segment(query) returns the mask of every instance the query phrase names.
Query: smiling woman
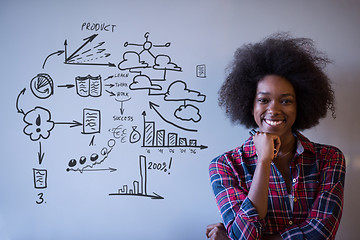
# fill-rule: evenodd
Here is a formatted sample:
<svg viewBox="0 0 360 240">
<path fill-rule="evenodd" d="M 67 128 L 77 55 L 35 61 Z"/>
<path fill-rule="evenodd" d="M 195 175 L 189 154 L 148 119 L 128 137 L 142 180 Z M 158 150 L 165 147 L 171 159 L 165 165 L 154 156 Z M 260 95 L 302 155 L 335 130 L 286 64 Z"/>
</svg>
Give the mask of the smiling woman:
<svg viewBox="0 0 360 240">
<path fill-rule="evenodd" d="M 267 75 L 258 83 L 255 100 L 254 101 L 254 108 L 253 113 L 255 122 L 259 127 L 261 132 L 276 133 L 280 136 L 287 134 L 292 135 L 292 127 L 296 119 L 296 98 L 295 91 L 291 83 L 284 78 L 276 75 Z"/>
<path fill-rule="evenodd" d="M 207 236 L 212 239 L 334 239 L 340 222 L 343 206 L 343 193 L 345 177 L 345 159 L 341 151 L 335 147 L 312 142 L 298 131 L 313 127 L 319 123 L 319 119 L 325 117 L 328 109 L 334 114 L 334 97 L 330 82 L 322 69 L 330 61 L 314 48 L 311 39 L 292 38 L 285 34 L 276 34 L 259 43 L 246 45 L 238 49 L 228 75 L 219 92 L 219 104 L 226 109 L 227 114 L 233 122 L 259 128 L 244 144 L 215 158 L 210 164 L 210 177 L 217 204 L 222 216 L 223 223 L 208 225 Z"/>
</svg>

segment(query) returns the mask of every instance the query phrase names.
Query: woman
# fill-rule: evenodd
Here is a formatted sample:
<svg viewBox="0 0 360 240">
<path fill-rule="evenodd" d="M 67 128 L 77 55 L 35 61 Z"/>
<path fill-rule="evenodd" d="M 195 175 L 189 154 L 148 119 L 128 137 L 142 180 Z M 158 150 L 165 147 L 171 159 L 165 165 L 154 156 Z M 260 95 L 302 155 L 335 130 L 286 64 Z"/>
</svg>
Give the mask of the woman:
<svg viewBox="0 0 360 240">
<path fill-rule="evenodd" d="M 311 142 L 299 132 L 317 125 L 320 119 L 326 116 L 328 109 L 335 115 L 333 91 L 330 82 L 323 69 L 329 60 L 315 49 L 312 40 L 303 38 L 292 38 L 285 34 L 276 34 L 258 43 L 245 45 L 237 50 L 230 72 L 219 92 L 219 103 L 233 122 L 242 124 L 249 128 L 259 128 L 243 145 L 221 155 L 212 161 L 209 169 L 211 183 L 224 224 L 208 225 L 207 236 L 216 240 L 226 233 L 230 239 L 334 239 L 340 222 L 343 206 L 343 192 L 345 176 L 345 160 L 341 151 L 335 147 Z"/>
</svg>

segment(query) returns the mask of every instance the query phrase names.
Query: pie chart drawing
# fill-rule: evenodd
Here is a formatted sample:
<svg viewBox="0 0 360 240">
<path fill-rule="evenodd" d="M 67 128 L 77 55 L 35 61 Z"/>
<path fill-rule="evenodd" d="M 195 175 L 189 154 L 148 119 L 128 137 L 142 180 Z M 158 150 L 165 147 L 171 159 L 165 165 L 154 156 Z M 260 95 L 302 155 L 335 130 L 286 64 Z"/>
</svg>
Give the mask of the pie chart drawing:
<svg viewBox="0 0 360 240">
<path fill-rule="evenodd" d="M 54 86 L 53 81 L 49 75 L 44 73 L 40 73 L 31 80 L 30 85 L 31 90 L 33 94 L 37 97 L 41 99 L 45 99 L 53 95 L 54 90 Z"/>
</svg>

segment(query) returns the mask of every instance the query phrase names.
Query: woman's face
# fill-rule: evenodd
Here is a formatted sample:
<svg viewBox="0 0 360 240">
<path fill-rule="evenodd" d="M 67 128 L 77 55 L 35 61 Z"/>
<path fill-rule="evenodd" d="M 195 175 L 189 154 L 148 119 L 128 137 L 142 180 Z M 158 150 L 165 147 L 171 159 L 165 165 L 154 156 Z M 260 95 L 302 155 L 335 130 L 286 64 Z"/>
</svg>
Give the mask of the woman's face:
<svg viewBox="0 0 360 240">
<path fill-rule="evenodd" d="M 284 78 L 276 75 L 268 75 L 258 82 L 253 111 L 254 118 L 261 132 L 266 132 L 275 134 L 279 136 L 285 136 L 288 134 L 292 134 L 292 127 L 296 119 L 296 98 L 295 91 L 291 83 Z"/>
</svg>

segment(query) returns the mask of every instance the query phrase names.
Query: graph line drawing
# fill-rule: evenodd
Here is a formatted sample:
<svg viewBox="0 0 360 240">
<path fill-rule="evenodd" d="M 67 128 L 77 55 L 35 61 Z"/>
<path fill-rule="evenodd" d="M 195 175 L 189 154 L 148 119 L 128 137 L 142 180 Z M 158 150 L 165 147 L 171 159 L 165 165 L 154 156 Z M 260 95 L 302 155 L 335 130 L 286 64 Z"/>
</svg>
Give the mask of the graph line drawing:
<svg viewBox="0 0 360 240">
<path fill-rule="evenodd" d="M 130 196 L 145 197 L 153 199 L 165 199 L 161 196 L 153 191 L 153 194 L 148 194 L 147 185 L 147 170 L 146 165 L 147 167 L 146 161 L 146 157 L 140 154 L 139 159 L 139 170 L 140 168 L 139 176 L 140 180 L 134 180 L 133 183 L 133 187 L 131 190 L 128 185 L 125 185 L 115 193 L 110 193 L 109 196 Z"/>
<path fill-rule="evenodd" d="M 116 67 L 116 65 L 115 64 L 110 62 L 106 63 L 95 63 L 92 61 L 97 60 L 109 57 L 111 54 L 103 52 L 107 49 L 99 49 L 99 47 L 103 45 L 105 42 L 101 42 L 96 45 L 95 47 L 89 48 L 88 47 L 94 40 L 98 35 L 99 34 L 94 34 L 82 40 L 85 42 L 79 47 L 69 56 L 68 55 L 68 43 L 65 39 L 64 46 L 65 58 L 64 62 L 65 64 L 76 65 L 99 66 Z M 83 51 L 81 50 L 86 49 Z"/>
<path fill-rule="evenodd" d="M 53 159 L 52 152 L 46 151 L 49 144 L 55 146 L 52 138 L 61 137 L 62 131 L 53 131 L 54 128 L 72 128 L 88 141 L 83 152 L 64 159 L 63 168 L 69 174 L 87 175 L 118 174 L 117 169 L 107 164 L 115 146 L 125 146 L 132 143 L 134 147 L 145 148 L 146 155 L 153 152 L 174 154 L 177 147 L 181 154 L 188 153 L 195 154 L 198 150 L 208 148 L 204 145 L 198 145 L 198 138 L 192 134 L 198 131 L 194 123 L 198 123 L 202 118 L 198 104 L 205 102 L 206 96 L 201 92 L 190 88 L 190 83 L 172 76 L 183 72 L 183 68 L 169 52 L 170 42 L 155 44 L 151 41 L 149 32 L 140 35 L 140 41 L 123 43 L 125 50 L 118 56 L 120 60 L 116 64 L 109 62 L 110 55 L 105 41 L 100 40 L 101 32 L 79 38 L 77 42 L 65 38 L 59 49 L 54 49 L 41 58 L 42 72 L 38 72 L 30 78 L 32 80 L 16 95 L 16 109 L 24 122 L 21 130 L 33 141 L 37 141 L 36 165 L 33 169 L 34 187 L 38 189 L 47 188 L 47 169 L 41 169 L 48 158 Z M 168 162 L 157 159 L 147 161 L 146 156 L 138 154 L 135 150 L 135 163 L 139 168 L 138 177 L 128 185 L 124 185 L 108 195 L 133 196 L 154 199 L 164 199 L 164 197 L 148 189 L 148 173 L 165 174 L 169 177 L 172 164 L 172 156 Z M 66 108 L 78 107 L 83 119 L 70 118 L 53 114 L 64 103 Z M 66 69 L 71 68 L 72 77 L 65 74 L 57 68 L 50 66 L 57 60 Z M 197 65 L 197 77 L 206 77 L 206 65 Z M 110 25 L 114 29 L 115 25 L 96 24 L 92 27 L 105 31 L 110 31 Z M 133 98 L 146 95 L 154 102 L 141 98 L 132 109 Z M 43 192 L 39 192 L 37 204 L 46 203 Z M 103 140 L 103 133 L 111 134 L 103 145 L 98 146 L 98 141 Z M 83 23 L 82 30 L 92 28 L 91 23 Z M 96 66 L 117 67 L 118 71 L 104 68 L 96 68 Z M 146 119 L 145 107 L 154 119 Z M 70 114 L 75 111 L 60 111 L 61 113 Z M 64 137 L 72 143 L 71 138 L 67 135 Z M 65 95 L 67 99 L 59 99 Z M 143 123 L 141 119 L 141 111 L 143 115 Z M 109 98 L 112 102 L 108 105 Z M 73 104 L 67 104 L 69 100 Z M 110 130 L 104 132 L 104 128 Z M 52 119 L 56 115 L 56 120 Z"/>
<path fill-rule="evenodd" d="M 68 167 L 66 170 L 67 172 L 71 172 L 70 171 L 83 173 L 85 171 L 108 171 L 112 172 L 117 170 L 112 168 L 104 169 L 97 169 L 93 168 L 94 166 L 102 164 L 108 157 L 116 143 L 117 142 L 113 139 L 109 139 L 107 145 L 107 147 L 103 147 L 100 152 L 101 153 L 93 153 L 89 156 L 91 157 L 82 156 L 77 160 L 73 158 L 68 163 Z"/>
</svg>

